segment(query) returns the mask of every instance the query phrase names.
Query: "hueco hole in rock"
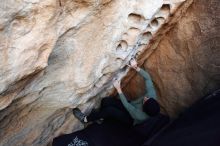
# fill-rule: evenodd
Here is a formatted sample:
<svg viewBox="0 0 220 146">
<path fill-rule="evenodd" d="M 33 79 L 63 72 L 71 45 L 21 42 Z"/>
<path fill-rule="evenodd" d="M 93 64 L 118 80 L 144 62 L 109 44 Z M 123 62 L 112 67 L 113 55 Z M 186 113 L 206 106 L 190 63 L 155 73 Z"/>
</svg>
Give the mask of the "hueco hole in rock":
<svg viewBox="0 0 220 146">
<path fill-rule="evenodd" d="M 55 145 L 55 140 L 59 141 L 59 146 L 130 146 L 179 146 L 219 146 L 220 126 L 220 109 L 219 93 L 220 85 L 220 0 L 215 0 L 0 0 L 0 146 L 50 146 Z M 141 96 L 146 91 L 144 78 L 130 65 L 131 60 L 136 60 L 137 66 L 149 73 L 157 96 L 156 100 L 160 108 L 160 115 L 165 115 L 169 120 L 163 123 L 157 116 L 147 118 L 144 124 L 128 126 L 119 122 L 107 124 L 105 118 L 98 122 L 87 124 L 81 122 L 73 113 L 73 109 L 77 108 L 87 116 L 94 109 L 100 109 L 102 100 L 109 96 L 121 102 L 114 84 L 115 80 L 120 81 L 121 90 L 129 103 Z M 145 124 L 150 124 L 141 128 L 145 135 L 134 129 Z M 144 130 L 147 127 L 155 130 Z M 71 132 L 73 135 L 65 139 Z M 122 136 L 130 133 L 130 136 Z"/>
</svg>

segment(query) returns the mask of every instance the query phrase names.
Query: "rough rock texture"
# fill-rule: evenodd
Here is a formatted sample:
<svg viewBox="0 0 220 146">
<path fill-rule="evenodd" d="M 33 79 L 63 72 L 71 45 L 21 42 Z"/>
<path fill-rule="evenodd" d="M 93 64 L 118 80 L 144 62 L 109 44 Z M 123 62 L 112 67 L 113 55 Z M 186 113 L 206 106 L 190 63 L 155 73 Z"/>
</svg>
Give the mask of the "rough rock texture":
<svg viewBox="0 0 220 146">
<path fill-rule="evenodd" d="M 160 102 L 163 107 L 164 111 L 172 116 L 176 116 L 179 112 L 183 110 L 201 97 L 220 87 L 220 16 L 219 18 L 220 10 L 219 6 L 220 2 L 217 0 L 213 0 L 209 1 L 203 0 L 194 1 L 193 5 L 189 8 L 186 13 L 172 30 L 167 33 L 162 39 L 156 49 L 147 60 L 143 59 L 148 56 L 149 52 L 145 52 L 139 57 L 139 61 L 151 74 L 158 91 Z M 143 86 L 143 82 L 138 75 L 135 75 L 125 90 L 127 92 L 137 93 L 142 94 L 141 90 L 139 90 L 139 86 Z M 159 41 L 157 37 L 149 46 L 148 49 L 155 47 L 154 44 Z M 133 77 L 130 73 L 129 78 Z"/>
<path fill-rule="evenodd" d="M 58 1 L 50 0 L 42 1 L 38 0 L 16 1 L 10 0 L 1 3 L 1 58 L 2 58 L 0 76 L 0 93 L 2 93 L 0 109 L 4 109 L 13 101 L 27 94 L 34 93 L 48 93 L 54 91 L 53 95 L 47 96 L 44 100 L 54 101 L 54 103 L 59 103 L 54 100 L 60 100 L 60 94 L 64 100 L 60 101 L 61 106 L 70 104 L 70 101 L 74 102 L 75 97 L 79 97 L 79 94 L 85 94 L 90 88 L 101 87 L 116 70 L 121 66 L 123 61 L 131 55 L 134 54 L 132 50 L 137 41 L 138 36 L 144 31 L 156 12 L 159 11 L 163 3 L 163 0 L 139 1 L 122 1 L 118 2 L 112 1 L 73 1 L 69 0 L 63 1 Z M 32 77 L 48 65 L 48 67 L 40 74 L 35 78 Z M 26 82 L 30 83 L 30 79 L 32 82 L 28 87 Z M 17 94 L 6 96 L 15 92 Z M 62 91 L 65 95 L 62 95 Z"/>
<path fill-rule="evenodd" d="M 56 136 L 63 132 L 67 133 L 80 128 L 78 123 L 71 114 L 70 108 L 80 106 L 87 111 L 96 104 L 99 97 L 112 93 L 111 81 L 113 77 L 122 78 L 128 71 L 125 65 L 131 57 L 137 55 L 141 58 L 140 63 L 147 59 L 151 55 L 145 66 L 149 67 L 161 97 L 161 102 L 171 115 L 182 107 L 192 102 L 191 97 L 198 94 L 202 87 L 206 85 L 207 79 L 214 79 L 207 89 L 211 90 L 217 87 L 217 81 L 220 77 L 214 74 L 219 72 L 219 59 L 208 60 L 202 50 L 212 55 L 217 55 L 220 50 L 216 49 L 216 53 L 206 50 L 205 44 L 198 47 L 204 40 L 218 46 L 218 41 L 208 41 L 215 34 L 217 36 L 218 5 L 217 0 L 196 2 L 181 22 L 164 38 L 165 33 L 173 27 L 191 4 L 192 0 L 140 0 L 136 1 L 130 0 L 85 0 L 81 1 L 77 0 L 7 0 L 0 3 L 0 98 L 0 146 L 6 146 L 15 145 L 24 146 L 37 145 L 42 146 L 46 145 Z M 192 68 L 196 70 L 195 74 L 191 76 L 188 71 L 183 71 L 183 76 L 178 84 L 175 78 L 167 80 L 175 76 L 183 68 L 188 70 Z M 197 78 L 198 73 L 200 78 L 197 92 L 189 94 L 188 98 L 184 98 L 187 92 L 198 83 Z M 197 53 L 192 61 L 188 53 Z M 205 66 L 198 67 L 195 62 L 196 68 L 192 65 L 195 61 Z M 202 68 L 209 68 L 210 61 L 214 64 L 205 72 Z M 211 5 L 209 9 L 203 10 L 207 3 Z M 180 83 L 190 81 L 192 85 Z M 174 102 L 177 98 L 177 94 L 180 102 Z M 198 33 L 201 37 L 193 37 Z M 173 44 L 167 40 L 174 40 Z M 185 47 L 189 39 L 189 46 Z M 203 32 L 212 30 L 212 33 Z M 173 95 L 172 89 L 176 89 Z M 190 21 L 195 20 L 195 24 Z M 199 34 L 198 27 L 201 31 Z"/>
<path fill-rule="evenodd" d="M 143 50 L 151 38 L 164 22 L 169 20 L 169 16 L 185 1 L 181 0 L 170 1 L 156 0 L 146 0 L 132 1 L 122 0 L 118 1 L 104 0 L 99 1 L 93 0 L 76 1 L 68 0 L 7 0 L 0 3 L 0 45 L 0 55 L 1 59 L 0 66 L 0 145 L 6 146 L 13 145 L 46 145 L 55 136 L 64 131 L 69 132 L 78 127 L 72 116 L 70 116 L 70 107 L 74 107 L 83 105 L 83 108 L 88 109 L 95 103 L 97 98 L 91 98 L 103 91 L 102 95 L 105 95 L 112 90 L 111 82 L 112 78 L 116 76 L 120 78 L 126 74 L 127 69 L 123 68 L 128 60 L 139 51 Z"/>
</svg>

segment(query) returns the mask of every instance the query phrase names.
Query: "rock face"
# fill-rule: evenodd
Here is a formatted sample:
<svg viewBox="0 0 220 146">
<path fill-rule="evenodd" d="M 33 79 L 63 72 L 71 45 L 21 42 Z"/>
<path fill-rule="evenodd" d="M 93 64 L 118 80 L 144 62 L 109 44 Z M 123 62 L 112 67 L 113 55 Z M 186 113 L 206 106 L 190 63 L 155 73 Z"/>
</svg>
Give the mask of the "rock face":
<svg viewBox="0 0 220 146">
<path fill-rule="evenodd" d="M 142 0 L 138 2 L 128 1 L 115 2 L 111 1 L 78 1 L 74 2 L 69 0 L 65 1 L 59 1 L 50 0 L 42 1 L 38 0 L 32 1 L 15 1 L 6 1 L 1 4 L 1 56 L 2 60 L 1 64 L 0 81 L 0 92 L 2 93 L 0 109 L 6 108 L 11 102 L 28 94 L 41 92 L 42 95 L 54 91 L 54 94 L 47 95 L 47 99 L 52 102 L 51 98 L 62 107 L 74 103 L 76 97 L 80 97 L 90 89 L 98 88 L 102 86 L 119 67 L 123 67 L 123 62 L 133 54 L 133 47 L 137 42 L 138 36 L 144 31 L 156 12 L 159 11 L 163 4 L 163 0 L 152 1 L 147 2 Z M 9 96 L 8 95 L 14 92 L 18 93 Z M 27 86 L 26 82 L 30 83 L 30 79 L 32 83 Z M 63 100 L 59 99 L 62 94 Z M 45 70 L 39 74 L 45 68 Z"/>
<path fill-rule="evenodd" d="M 87 111 L 96 104 L 99 98 L 112 93 L 111 81 L 113 77 L 123 78 L 129 72 L 128 80 L 132 75 L 125 66 L 132 56 L 140 58 L 140 64 L 147 60 L 144 65 L 151 73 L 158 89 L 161 103 L 167 112 L 172 115 L 195 100 L 197 96 L 216 88 L 219 84 L 219 38 L 218 27 L 219 21 L 218 14 L 218 1 L 214 0 L 210 2 L 203 1 L 196 1 L 181 21 L 179 17 L 183 16 L 193 0 L 144 0 L 134 1 L 122 0 L 118 1 L 108 0 L 74 0 L 26 0 L 22 1 L 8 0 L 0 4 L 0 77 L 0 146 L 7 146 L 13 145 L 26 146 L 34 145 L 39 146 L 47 145 L 53 138 L 63 132 L 67 133 L 79 128 L 79 124 L 71 114 L 71 108 L 78 106 Z M 174 25 L 179 20 L 176 27 L 166 34 Z M 130 82 L 126 88 L 131 87 L 136 84 Z M 131 81 L 139 83 L 138 78 Z M 209 4 L 209 9 L 202 10 Z M 212 56 L 212 60 L 206 56 Z"/>
<path fill-rule="evenodd" d="M 188 8 L 187 12 L 176 25 L 173 29 L 166 34 L 161 40 L 155 39 L 148 47 L 148 49 L 155 48 L 155 44 L 159 41 L 159 44 L 149 58 L 148 51 L 140 55 L 139 60 L 140 64 L 151 73 L 155 84 L 158 90 L 159 99 L 164 111 L 165 112 L 172 116 L 176 116 L 179 112 L 183 110 L 201 97 L 211 92 L 216 89 L 220 88 L 220 27 L 219 29 L 220 21 L 219 15 L 220 11 L 219 6 L 220 2 L 216 0 L 208 1 L 202 0 L 198 1 L 195 1 L 190 8 Z M 141 93 L 138 88 L 138 86 L 143 86 L 143 81 L 137 75 L 132 78 L 132 80 L 124 91 L 130 91 L 136 93 Z M 130 73 L 129 78 L 133 77 Z M 143 59 L 148 56 L 147 60 Z"/>
</svg>

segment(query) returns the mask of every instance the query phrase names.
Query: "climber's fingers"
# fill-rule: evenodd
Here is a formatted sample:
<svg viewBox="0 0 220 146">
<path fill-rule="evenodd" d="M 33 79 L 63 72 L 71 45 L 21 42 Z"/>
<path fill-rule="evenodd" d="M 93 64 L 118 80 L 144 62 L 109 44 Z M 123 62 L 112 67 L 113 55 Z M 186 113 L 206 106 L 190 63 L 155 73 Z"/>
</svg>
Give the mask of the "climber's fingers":
<svg viewBox="0 0 220 146">
<path fill-rule="evenodd" d="M 120 87 L 120 85 L 121 81 L 116 78 L 113 78 L 113 83 L 114 87 L 117 87 L 115 88 Z"/>
<path fill-rule="evenodd" d="M 125 64 L 129 67 L 131 67 L 130 63 Z"/>
<path fill-rule="evenodd" d="M 135 58 L 133 56 L 127 64 L 125 64 L 129 67 L 132 67 L 133 69 L 133 66 L 137 66 L 137 62 Z"/>
<path fill-rule="evenodd" d="M 119 82 L 120 84 L 120 80 L 116 77 L 114 79 L 113 77 L 113 82 Z"/>
</svg>

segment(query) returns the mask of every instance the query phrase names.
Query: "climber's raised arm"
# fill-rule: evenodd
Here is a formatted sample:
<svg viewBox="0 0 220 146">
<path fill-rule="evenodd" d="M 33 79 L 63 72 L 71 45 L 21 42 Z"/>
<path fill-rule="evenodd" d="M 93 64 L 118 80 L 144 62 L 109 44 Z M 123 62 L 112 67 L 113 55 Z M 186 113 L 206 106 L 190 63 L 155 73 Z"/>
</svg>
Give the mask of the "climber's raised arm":
<svg viewBox="0 0 220 146">
<path fill-rule="evenodd" d="M 120 85 L 120 81 L 116 79 L 115 78 L 113 84 L 117 91 L 119 95 L 119 97 L 125 108 L 128 110 L 132 109 L 133 107 L 127 100 L 123 93 Z"/>
<path fill-rule="evenodd" d="M 144 78 L 147 92 L 147 96 L 152 98 L 156 99 L 157 95 L 156 94 L 155 88 L 153 84 L 152 80 L 149 73 L 146 71 L 137 66 L 137 64 L 136 60 L 132 59 L 130 62 L 130 67 L 132 67 L 134 69 Z"/>
</svg>

